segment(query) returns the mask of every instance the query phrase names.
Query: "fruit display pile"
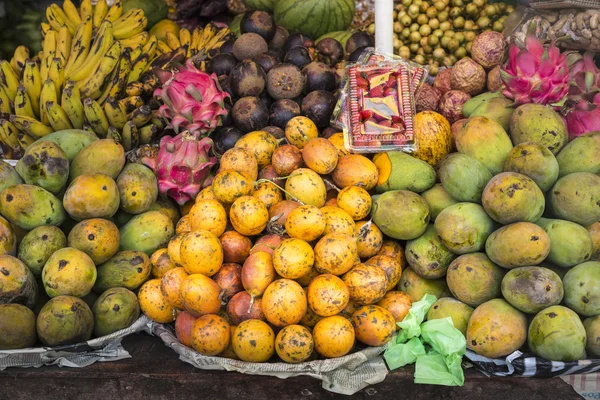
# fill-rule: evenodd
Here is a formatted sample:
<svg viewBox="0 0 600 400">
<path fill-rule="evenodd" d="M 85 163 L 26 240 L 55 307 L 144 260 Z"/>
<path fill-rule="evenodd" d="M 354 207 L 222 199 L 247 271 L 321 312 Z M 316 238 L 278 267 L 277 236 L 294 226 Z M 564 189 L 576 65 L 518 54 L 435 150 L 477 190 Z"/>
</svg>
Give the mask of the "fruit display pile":
<svg viewBox="0 0 600 400">
<path fill-rule="evenodd" d="M 386 151 L 358 154 L 347 149 L 347 132 L 340 132 L 330 123 L 347 70 L 374 42 L 369 32 L 338 31 L 351 22 L 344 0 L 338 0 L 322 21 L 345 15 L 328 28 L 309 24 L 317 39 L 302 31 L 291 8 L 298 0 L 247 1 L 255 9 L 235 18 L 230 30 L 219 23 L 188 29 L 163 19 L 147 31 L 142 9 L 119 13 L 119 5 L 74 8 L 68 2 L 50 8 L 42 52 L 30 58 L 22 47 L 11 61 L 1 62 L 0 105 L 10 117 L 0 119 L 0 137 L 7 155 L 20 156 L 15 167 L 0 161 L 0 349 L 72 344 L 130 326 L 142 312 L 156 323 L 173 324 L 178 340 L 201 354 L 255 362 L 280 361 L 290 363 L 340 357 L 368 346 L 383 346 L 395 337 L 412 304 L 429 294 L 438 298 L 426 318 L 450 318 L 472 351 L 490 358 L 502 357 L 520 349 L 550 360 L 567 361 L 600 357 L 600 129 L 596 118 L 600 80 L 593 54 L 565 53 L 530 36 L 526 43 L 506 42 L 499 25 L 508 7 L 480 2 L 402 2 L 407 12 L 398 18 L 413 34 L 437 18 L 455 25 L 447 36 L 465 51 L 437 75 L 431 62 L 432 84 L 422 83 L 415 95 L 414 152 Z M 380 62 L 377 75 L 363 77 L 372 97 L 398 96 L 386 63 Z M 90 36 L 87 56 L 63 43 L 85 33 Z M 108 110 L 125 107 L 119 130 Z M 119 66 L 123 59 L 131 61 L 121 80 Z M 419 39 L 415 55 L 428 55 Z M 466 30 L 466 15 L 479 26 Z M 71 107 L 74 92 L 82 101 Z M 174 2 L 179 16 L 184 3 Z M 93 57 L 96 68 L 84 60 Z"/>
</svg>

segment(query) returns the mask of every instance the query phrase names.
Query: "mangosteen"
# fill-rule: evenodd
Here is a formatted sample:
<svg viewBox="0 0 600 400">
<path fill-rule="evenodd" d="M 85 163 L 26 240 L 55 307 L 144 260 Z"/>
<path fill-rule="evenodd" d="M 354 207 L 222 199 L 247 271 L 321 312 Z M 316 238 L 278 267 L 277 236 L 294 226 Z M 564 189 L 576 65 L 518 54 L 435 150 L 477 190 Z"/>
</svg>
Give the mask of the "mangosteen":
<svg viewBox="0 0 600 400">
<path fill-rule="evenodd" d="M 274 101 L 269 94 L 265 91 L 263 91 L 259 97 L 262 102 L 267 108 L 269 110 Z"/>
<path fill-rule="evenodd" d="M 305 83 L 305 78 L 299 68 L 292 64 L 279 64 L 272 68 L 267 75 L 267 90 L 270 96 L 276 100 L 285 99 L 292 99 L 298 96 L 302 93 Z"/>
<path fill-rule="evenodd" d="M 232 69 L 238 62 L 236 58 L 230 54 L 227 53 L 223 54 L 219 54 L 215 56 L 211 59 L 207 65 L 207 72 L 214 73 L 218 76 L 223 75 L 229 75 Z"/>
<path fill-rule="evenodd" d="M 259 35 L 255 33 L 245 33 L 238 38 L 235 42 L 233 46 L 233 55 L 240 61 L 247 59 L 254 59 L 255 57 L 268 51 L 268 46 L 264 38 Z"/>
<path fill-rule="evenodd" d="M 278 63 L 282 62 L 285 56 L 285 52 L 281 48 L 269 47 L 269 52 L 268 50 L 267 54 L 273 57 L 277 60 Z"/>
<path fill-rule="evenodd" d="M 310 93 L 303 99 L 302 106 L 302 113 L 313 121 L 317 127 L 323 128 L 329 126 L 332 114 L 336 104 L 336 98 L 332 93 L 322 90 L 317 90 Z"/>
<path fill-rule="evenodd" d="M 233 105 L 232 105 L 230 100 L 225 101 L 225 108 L 227 111 L 227 113 L 221 117 L 221 127 L 228 127 L 233 125 L 232 114 L 231 116 L 232 112 Z"/>
<path fill-rule="evenodd" d="M 266 82 L 266 75 L 261 67 L 253 61 L 246 60 L 240 62 L 231 70 L 230 79 L 231 88 L 238 97 L 257 96 L 263 92 Z"/>
<path fill-rule="evenodd" d="M 357 62 L 361 56 L 366 51 L 367 47 L 360 47 L 355 50 L 349 55 L 348 60 L 350 62 Z"/>
<path fill-rule="evenodd" d="M 226 92 L 231 96 L 232 100 L 236 98 L 237 98 L 231 87 L 231 84 L 230 79 L 228 75 L 220 75 L 218 78 L 221 89 Z"/>
<path fill-rule="evenodd" d="M 327 139 L 329 138 L 340 131 L 338 128 L 331 126 L 329 126 L 323 130 L 322 135 L 323 138 Z"/>
<path fill-rule="evenodd" d="M 317 90 L 333 91 L 336 87 L 336 82 L 335 75 L 330 67 L 324 63 L 316 62 L 312 62 L 304 67 L 302 71 L 306 79 L 304 91 L 307 93 Z"/>
<path fill-rule="evenodd" d="M 232 39 L 229 39 L 222 44 L 219 50 L 220 54 L 233 54 L 233 46 L 236 40 L 235 38 L 230 38 Z"/>
<path fill-rule="evenodd" d="M 264 131 L 270 134 L 277 139 L 281 139 L 285 137 L 285 133 L 284 130 L 276 126 L 268 126 L 261 129 Z"/>
<path fill-rule="evenodd" d="M 269 47 L 273 47 L 281 49 L 283 49 L 287 40 L 289 36 L 289 32 L 283 27 L 279 25 L 277 25 L 275 34 L 269 44 Z"/>
<path fill-rule="evenodd" d="M 260 130 L 268 125 L 269 113 L 268 109 L 258 97 L 243 97 L 234 104 L 232 111 L 232 116 L 235 128 L 236 127 L 245 133 Z"/>
<path fill-rule="evenodd" d="M 283 99 L 275 101 L 271 106 L 270 109 L 269 123 L 284 130 L 289 120 L 295 117 L 300 115 L 301 111 L 300 106 L 295 101 L 288 99 Z"/>
<path fill-rule="evenodd" d="M 320 41 L 316 46 L 318 53 L 318 60 L 322 62 L 331 66 L 336 65 L 338 62 L 343 61 L 345 52 L 343 47 L 340 42 L 335 39 L 331 38 L 325 38 Z"/>
<path fill-rule="evenodd" d="M 287 51 L 284 60 L 285 63 L 290 63 L 295 65 L 300 68 L 302 68 L 308 64 L 312 61 L 310 55 L 308 51 L 305 47 L 301 46 L 296 46 Z"/>
<path fill-rule="evenodd" d="M 276 31 L 276 25 L 271 15 L 263 11 L 254 11 L 244 14 L 240 24 L 240 30 L 242 34 L 247 33 L 255 33 L 264 38 L 268 42 L 274 38 Z"/>
<path fill-rule="evenodd" d="M 214 144 L 213 148 L 216 155 L 221 156 L 228 150 L 234 147 L 235 143 L 245 134 L 242 131 L 234 127 L 224 127 L 214 132 L 211 136 L 213 140 Z"/>
<path fill-rule="evenodd" d="M 350 54 L 354 52 L 357 49 L 363 47 L 374 47 L 375 43 L 373 36 L 368 33 L 363 31 L 360 31 L 353 34 L 348 40 L 346 44 L 346 52 Z"/>
<path fill-rule="evenodd" d="M 265 73 L 265 74 L 269 72 L 273 66 L 274 66 L 279 63 L 278 62 L 276 58 L 268 53 L 264 54 L 262 54 L 258 56 L 254 59 L 254 62 L 261 66 L 261 67 Z"/>
<path fill-rule="evenodd" d="M 306 48 L 314 47 L 314 43 L 311 38 L 303 34 L 299 33 L 289 35 L 282 49 L 286 52 L 294 47 L 298 46 L 302 46 Z"/>
</svg>

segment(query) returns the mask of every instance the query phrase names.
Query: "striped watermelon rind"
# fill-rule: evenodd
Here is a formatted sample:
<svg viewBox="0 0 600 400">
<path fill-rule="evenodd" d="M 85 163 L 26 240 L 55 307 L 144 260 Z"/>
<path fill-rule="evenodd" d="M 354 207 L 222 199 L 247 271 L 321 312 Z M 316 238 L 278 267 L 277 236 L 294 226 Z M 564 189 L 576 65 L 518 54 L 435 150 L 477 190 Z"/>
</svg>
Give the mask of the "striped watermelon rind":
<svg viewBox="0 0 600 400">
<path fill-rule="evenodd" d="M 274 8 L 274 18 L 276 23 L 284 27 L 291 33 L 295 33 L 299 32 L 307 35 L 312 38 L 318 38 L 330 32 L 346 30 L 350 27 L 355 12 L 354 0 L 276 0 Z"/>
<path fill-rule="evenodd" d="M 274 4 L 275 0 L 243 0 L 246 5 L 246 6 L 253 10 L 257 10 L 264 11 L 271 13 L 273 12 Z"/>
<path fill-rule="evenodd" d="M 352 35 L 355 31 L 348 30 L 346 31 L 337 31 L 328 33 L 318 38 L 315 42 L 315 44 L 317 44 L 322 40 L 326 38 L 332 38 L 336 40 L 342 44 L 342 47 L 346 48 L 345 47 L 348 40 Z"/>
</svg>

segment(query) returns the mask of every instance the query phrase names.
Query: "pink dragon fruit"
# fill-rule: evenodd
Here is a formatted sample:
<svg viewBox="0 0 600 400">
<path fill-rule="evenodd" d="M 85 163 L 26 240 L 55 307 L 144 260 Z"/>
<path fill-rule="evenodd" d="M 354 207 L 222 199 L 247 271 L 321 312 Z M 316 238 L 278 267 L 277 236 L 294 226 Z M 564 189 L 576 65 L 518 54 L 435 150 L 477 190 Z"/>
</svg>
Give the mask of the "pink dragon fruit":
<svg viewBox="0 0 600 400">
<path fill-rule="evenodd" d="M 198 140 L 195 134 L 185 131 L 174 137 L 166 136 L 161 139 L 158 156 L 154 158 L 146 158 L 142 162 L 154 170 L 158 180 L 160 194 L 173 198 L 180 206 L 194 199 L 202 188 L 209 185 L 211 168 L 217 163 L 217 157 L 209 157 L 208 153 L 213 145 L 213 141 L 207 137 Z"/>
<path fill-rule="evenodd" d="M 554 105 L 561 102 L 567 94 L 569 87 L 569 74 L 567 60 L 567 54 L 562 54 L 553 42 L 547 47 L 536 37 L 535 32 L 536 25 L 532 24 L 529 28 L 525 41 L 525 46 L 520 46 L 514 39 L 510 44 L 508 61 L 501 71 L 501 78 L 505 86 L 504 95 L 508 98 L 514 100 L 515 105 L 527 103 L 536 103 L 546 105 Z"/>
<path fill-rule="evenodd" d="M 582 56 L 576 52 L 570 55 L 570 65 L 571 81 L 567 100 L 562 110 L 566 120 L 567 126 L 571 139 L 593 131 L 600 131 L 600 71 L 597 67 L 594 61 L 594 53 L 587 52 Z"/>
<path fill-rule="evenodd" d="M 223 102 L 231 96 L 227 93 L 221 90 L 219 86 L 218 79 L 215 74 L 210 75 L 195 68 L 190 59 L 185 66 L 180 66 L 177 71 L 168 71 L 160 70 L 154 71 L 163 85 L 154 92 L 154 97 L 161 100 L 164 104 L 158 109 L 158 115 L 170 121 L 168 127 L 178 133 L 186 129 L 194 134 L 198 133 L 203 136 L 211 132 L 221 124 L 221 117 L 228 113 Z"/>
</svg>

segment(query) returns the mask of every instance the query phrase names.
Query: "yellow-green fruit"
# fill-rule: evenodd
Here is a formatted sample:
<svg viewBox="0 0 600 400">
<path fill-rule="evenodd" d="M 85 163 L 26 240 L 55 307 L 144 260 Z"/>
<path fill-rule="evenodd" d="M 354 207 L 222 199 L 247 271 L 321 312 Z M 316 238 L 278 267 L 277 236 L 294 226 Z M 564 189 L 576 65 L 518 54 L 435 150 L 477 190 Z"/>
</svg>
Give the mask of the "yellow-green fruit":
<svg viewBox="0 0 600 400">
<path fill-rule="evenodd" d="M 521 143 L 513 148 L 509 154 L 505 162 L 504 167 L 504 172 L 516 172 L 530 177 L 538 186 L 544 192 L 548 191 L 556 181 L 559 175 L 559 166 L 557 161 L 552 152 L 542 145 L 537 143 Z"/>
<path fill-rule="evenodd" d="M 538 265 L 545 260 L 550 251 L 550 238 L 546 232 L 539 226 L 528 222 L 519 222 L 502 227 L 491 234 L 488 238 L 486 244 L 486 253 L 494 263 L 509 269 L 517 267 Z"/>
<path fill-rule="evenodd" d="M 433 224 L 430 224 L 424 234 L 418 238 L 408 241 L 405 248 L 406 259 L 408 263 L 417 274 L 426 279 L 437 279 L 446 275 L 446 272 L 450 264 L 456 257 L 442 242 L 437 233 Z"/>
<path fill-rule="evenodd" d="M 175 232 L 172 220 L 165 214 L 159 211 L 147 211 L 147 212 L 134 216 L 129 222 L 120 229 L 121 236 L 120 239 L 120 250 L 138 250 L 143 252 L 149 256 L 158 249 L 167 247 L 169 241 Z"/>
<path fill-rule="evenodd" d="M 47 346 L 55 346 L 75 344 L 87 341 L 91 338 L 92 334 L 94 321 L 92 312 L 88 305 L 82 300 L 76 297 L 70 296 L 59 296 L 50 300 L 41 310 L 37 318 L 37 334 L 42 343 Z"/>
<path fill-rule="evenodd" d="M 128 222 L 133 218 L 133 215 L 126 212 L 120 209 L 119 209 L 112 218 L 112 220 L 116 225 L 117 227 L 121 228 Z"/>
<path fill-rule="evenodd" d="M 105 291 L 98 299 L 93 306 L 94 322 L 94 336 L 101 337 L 129 327 L 137 320 L 140 314 L 140 309 L 137 297 L 134 293 L 127 289 L 123 288 L 112 288 Z"/>
<path fill-rule="evenodd" d="M 51 193 L 40 187 L 32 185 L 23 184 L 19 184 L 5 189 L 0 193 L 0 214 L 12 223 L 26 230 L 31 230 L 39 226 L 46 225 L 52 225 L 57 226 L 62 224 L 65 220 L 67 215 L 60 200 Z"/>
<path fill-rule="evenodd" d="M 141 251 L 121 251 L 104 264 L 98 266 L 98 276 L 93 290 L 98 293 L 102 293 L 109 289 L 119 287 L 125 288 L 133 291 L 140 287 L 150 276 L 152 266 L 149 257 Z"/>
<path fill-rule="evenodd" d="M 101 173 L 109 176 L 113 179 L 116 179 L 125 164 L 125 153 L 122 145 L 112 139 L 101 139 L 90 144 L 80 151 L 71 163 L 70 174 L 70 180 L 72 181 L 77 177 L 83 175 L 91 175 Z"/>
<path fill-rule="evenodd" d="M 8 255 L 0 256 L 0 304 L 20 303 L 32 309 L 35 307 L 38 296 L 38 287 L 34 276 L 24 263 L 18 259 Z"/>
<path fill-rule="evenodd" d="M 68 246 L 79 249 L 88 255 L 97 266 L 105 262 L 116 254 L 119 248 L 120 240 L 120 234 L 118 228 L 113 222 L 99 218 L 84 220 L 73 227 L 68 236 Z"/>
<path fill-rule="evenodd" d="M 156 200 L 158 196 L 158 186 L 157 179 L 152 170 L 145 166 L 140 164 L 127 164 L 123 169 L 116 180 L 120 195 L 120 208 L 125 211 L 131 214 L 139 214 L 149 210 L 152 205 Z"/>
<path fill-rule="evenodd" d="M 513 269 L 506 274 L 502 281 L 502 295 L 513 306 L 523 312 L 530 314 L 535 314 L 548 307 L 559 304 L 562 301 L 564 294 L 563 284 L 560 277 L 556 273 L 549 269 L 541 267 L 522 267 Z"/>
<path fill-rule="evenodd" d="M 600 357 L 600 315 L 588 318 L 583 321 L 584 327 L 586 331 L 587 341 L 586 346 L 586 350 L 590 358 L 595 357 L 595 358 Z"/>
<path fill-rule="evenodd" d="M 451 317 L 454 327 L 460 331 L 465 335 L 466 333 L 468 322 L 474 310 L 472 307 L 458 300 L 451 297 L 446 297 L 438 300 L 432 305 L 427 315 L 427 320 L 441 319 Z"/>
<path fill-rule="evenodd" d="M 6 350 L 27 348 L 33 346 L 37 339 L 35 323 L 36 319 L 35 314 L 28 308 L 19 304 L 0 304 L 0 350 Z"/>
<path fill-rule="evenodd" d="M 582 322 L 578 315 L 573 311 L 568 308 L 561 306 L 552 306 L 538 313 L 533 319 L 529 327 L 528 336 L 528 345 L 530 350 L 535 354 L 548 360 L 557 361 L 575 361 L 586 358 L 585 352 L 586 342 L 586 331 Z"/>
<path fill-rule="evenodd" d="M 47 293 L 51 298 L 63 295 L 79 297 L 83 297 L 89 293 L 94 285 L 97 275 L 96 267 L 90 257 L 82 251 L 74 248 L 66 247 L 55 252 L 48 260 L 44 266 L 42 274 L 42 280 Z"/>
<path fill-rule="evenodd" d="M 382 193 L 393 190 L 407 190 L 418 193 L 422 192 L 432 187 L 436 181 L 436 173 L 432 166 L 425 162 L 400 151 L 391 151 L 377 154 L 373 159 L 378 171 L 378 181 L 375 189 L 378 193 Z"/>
<path fill-rule="evenodd" d="M 588 316 L 600 315 L 600 262 L 590 261 L 578 265 L 569 270 L 566 274 L 563 280 L 565 293 L 564 302 L 569 308 L 581 315 Z"/>
<path fill-rule="evenodd" d="M 15 170 L 13 166 L 4 161 L 0 161 L 0 192 L 6 188 L 15 185 L 23 183 L 23 180 L 19 174 Z"/>
<path fill-rule="evenodd" d="M 120 199 L 117 185 L 113 179 L 107 175 L 100 173 L 89 175 L 81 175 L 74 179 L 68 187 L 63 199 L 65 209 L 72 218 L 76 220 L 80 220 L 92 218 L 111 218 L 118 210 Z"/>
<path fill-rule="evenodd" d="M 489 118 L 477 116 L 469 119 L 457 133 L 455 139 L 456 146 L 459 152 L 471 155 L 478 160 L 489 169 L 492 174 L 497 174 L 503 171 L 503 166 L 506 159 L 513 146 L 510 138 L 502 126 Z"/>
<path fill-rule="evenodd" d="M 440 181 L 446 191 L 455 199 L 459 201 L 465 201 L 479 203 L 481 202 L 481 195 L 486 185 L 492 178 L 492 174 L 483 164 L 473 157 L 467 154 L 457 153 L 453 153 L 442 160 L 438 167 L 438 173 Z"/>
<path fill-rule="evenodd" d="M 540 189 L 532 179 L 525 175 L 512 172 L 506 172 L 494 176 L 485 188 L 482 195 L 482 203 L 485 210 L 492 219 L 502 224 L 508 224 L 521 221 L 534 222 L 538 220 L 542 215 L 545 209 L 545 200 L 544 195 Z"/>
<path fill-rule="evenodd" d="M 431 215 L 431 219 L 433 223 L 441 211 L 450 206 L 459 202 L 458 200 L 454 199 L 441 183 L 438 183 L 428 190 L 420 194 L 427 203 L 429 207 Z"/>
<path fill-rule="evenodd" d="M 560 177 L 562 177 L 577 172 L 588 172 L 596 174 L 600 172 L 600 142 L 600 132 L 592 132 L 585 135 L 575 138 L 564 147 L 556 157 L 560 170 Z"/>
<path fill-rule="evenodd" d="M 167 19 L 163 19 L 155 24 L 150 30 L 149 34 L 157 37 L 157 39 L 166 42 L 166 33 L 169 32 L 173 33 L 177 37 L 179 37 L 179 33 L 180 29 L 178 25 L 174 21 Z"/>
<path fill-rule="evenodd" d="M 548 261 L 562 268 L 568 268 L 589 260 L 593 250 L 593 244 L 591 235 L 584 227 L 573 222 L 555 219 L 541 218 L 535 223 L 543 228 L 550 238 L 550 252 L 547 258 Z"/>
<path fill-rule="evenodd" d="M 404 240 L 410 240 L 421 236 L 427 228 L 430 218 L 430 214 L 428 205 L 422 197 L 412 192 L 403 190 L 386 192 L 374 199 L 371 214 L 372 220 L 381 230 L 385 234 L 395 239 Z"/>
<path fill-rule="evenodd" d="M 512 140 L 515 145 L 526 142 L 538 143 L 548 148 L 554 155 L 558 154 L 561 150 L 568 142 L 568 132 L 564 121 L 561 116 L 550 107 L 538 104 L 531 103 L 521 105 L 513 112 L 510 125 L 510 131 Z"/>
<path fill-rule="evenodd" d="M 486 117 L 498 123 L 508 132 L 512 115 L 514 111 L 513 102 L 503 96 L 498 92 L 493 92 L 493 94 L 487 93 L 477 96 L 467 101 L 463 107 L 463 114 L 468 118 L 478 116 Z M 472 111 L 468 109 L 471 104 L 479 101 L 479 105 L 474 109 Z M 483 96 L 489 96 L 482 101 L 479 99 Z"/>
<path fill-rule="evenodd" d="M 7 220 L 0 216 L 0 255 L 10 255 L 15 256 L 17 248 L 17 237 L 10 224 Z"/>
<path fill-rule="evenodd" d="M 483 253 L 473 253 L 460 256 L 452 262 L 448 269 L 446 278 L 448 286 L 453 295 L 459 300 L 471 306 L 476 307 L 485 302 L 501 296 L 501 283 L 505 273 L 503 269 L 495 264 Z"/>
<path fill-rule="evenodd" d="M 411 299 L 414 302 L 421 300 L 425 294 L 430 294 L 438 298 L 450 296 L 450 293 L 445 279 L 441 279 L 431 280 L 422 278 L 409 267 L 404 269 L 398 285 L 398 290 L 407 294 Z"/>
<path fill-rule="evenodd" d="M 57 194 L 62 190 L 68 181 L 69 171 L 69 162 L 65 153 L 58 145 L 50 141 L 40 140 L 28 147 L 23 156 L 17 163 L 15 169 L 19 173 L 26 183 L 42 187 L 52 193 Z"/>
<path fill-rule="evenodd" d="M 600 261 L 600 221 L 586 227 L 591 236 L 592 240 L 592 255 L 589 261 Z"/>
<path fill-rule="evenodd" d="M 570 174 L 559 179 L 549 192 L 549 202 L 551 211 L 556 217 L 574 222 L 586 226 L 594 223 L 600 220 L 600 176 L 589 172 L 579 172 Z"/>
<path fill-rule="evenodd" d="M 434 224 L 436 231 L 443 243 L 448 249 L 456 254 L 465 254 L 480 251 L 484 248 L 486 240 L 495 229 L 495 225 L 480 205 L 472 203 L 458 203 L 444 209 L 437 217 Z"/>
<path fill-rule="evenodd" d="M 483 356 L 491 358 L 496 358 L 505 356 L 517 350 L 525 343 L 527 336 L 527 320 L 524 314 L 513 307 L 503 299 L 493 299 L 478 306 L 474 311 L 468 323 L 466 339 L 468 348 Z"/>
<path fill-rule="evenodd" d="M 151 205 L 148 211 L 158 211 L 162 212 L 171 218 L 175 226 L 180 219 L 181 215 L 179 209 L 173 201 L 167 198 L 158 197 L 156 201 Z"/>
<path fill-rule="evenodd" d="M 69 162 L 72 162 L 78 153 L 87 146 L 93 142 L 97 141 L 98 137 L 94 134 L 83 130 L 75 129 L 66 129 L 68 130 L 57 131 L 43 137 L 43 141 L 50 141 L 56 143 L 65 153 Z"/>
<path fill-rule="evenodd" d="M 64 233 L 58 227 L 52 226 L 41 226 L 32 230 L 24 237 L 19 246 L 18 258 L 24 262 L 35 276 L 41 276 L 44 265 L 50 256 L 55 252 L 67 246 L 67 239 Z"/>
</svg>

